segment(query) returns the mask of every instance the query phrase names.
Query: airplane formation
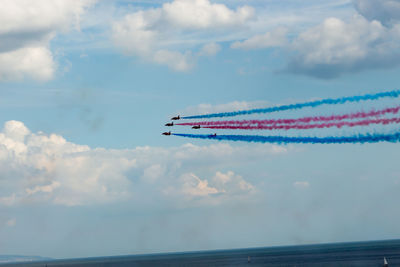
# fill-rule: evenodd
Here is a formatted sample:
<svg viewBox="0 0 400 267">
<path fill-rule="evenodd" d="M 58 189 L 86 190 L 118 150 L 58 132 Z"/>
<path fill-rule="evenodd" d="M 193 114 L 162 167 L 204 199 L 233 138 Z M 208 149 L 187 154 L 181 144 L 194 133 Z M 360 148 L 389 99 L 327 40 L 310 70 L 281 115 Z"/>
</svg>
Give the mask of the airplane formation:
<svg viewBox="0 0 400 267">
<path fill-rule="evenodd" d="M 174 126 L 174 122 L 168 122 L 170 123 L 166 123 L 165 126 L 170 127 Z M 179 114 L 178 116 L 172 117 L 171 120 L 180 120 L 181 118 Z M 202 127 L 199 125 L 196 125 L 192 126 L 192 129 L 199 129 Z M 171 131 L 167 131 L 169 132 L 163 132 L 162 135 L 171 135 Z M 211 135 L 215 137 L 216 137 L 216 133 L 214 134 Z"/>
</svg>

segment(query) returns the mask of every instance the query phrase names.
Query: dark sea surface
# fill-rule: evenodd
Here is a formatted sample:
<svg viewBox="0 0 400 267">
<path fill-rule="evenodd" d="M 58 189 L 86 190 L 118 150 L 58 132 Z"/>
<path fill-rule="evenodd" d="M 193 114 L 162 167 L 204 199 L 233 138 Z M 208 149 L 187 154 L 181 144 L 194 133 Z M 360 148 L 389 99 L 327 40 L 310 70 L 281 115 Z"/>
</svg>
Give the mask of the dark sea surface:
<svg viewBox="0 0 400 267">
<path fill-rule="evenodd" d="M 383 266 L 383 259 L 385 256 L 390 266 L 400 266 L 400 240 L 390 240 L 386 241 L 380 241 L 326 244 L 293 246 L 272 247 L 226 250 L 193 252 L 120 256 L 89 258 L 46 261 L 27 263 L 0 264 L 0 266 L 27 266 L 31 267 L 44 266 L 117 266 L 125 267 L 128 266 L 366 266 Z"/>
</svg>

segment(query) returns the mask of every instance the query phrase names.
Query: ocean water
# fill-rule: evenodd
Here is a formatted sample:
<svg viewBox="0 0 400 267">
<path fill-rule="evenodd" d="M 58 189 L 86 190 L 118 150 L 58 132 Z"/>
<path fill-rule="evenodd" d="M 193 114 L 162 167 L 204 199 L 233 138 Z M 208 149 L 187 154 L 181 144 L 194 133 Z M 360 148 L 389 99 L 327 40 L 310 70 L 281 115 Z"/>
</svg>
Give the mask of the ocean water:
<svg viewBox="0 0 400 267">
<path fill-rule="evenodd" d="M 4 264 L 0 266 L 26 266 L 30 267 L 45 266 L 118 266 L 122 267 L 131 266 L 366 266 L 383 266 L 383 259 L 385 256 L 390 266 L 400 266 L 400 240 L 389 240 L 387 241 L 380 241 L 326 244 L 314 245 L 290 246 L 240 249 L 178 253 L 138 255 L 73 259 L 46 261 L 27 263 L 22 263 Z"/>
</svg>

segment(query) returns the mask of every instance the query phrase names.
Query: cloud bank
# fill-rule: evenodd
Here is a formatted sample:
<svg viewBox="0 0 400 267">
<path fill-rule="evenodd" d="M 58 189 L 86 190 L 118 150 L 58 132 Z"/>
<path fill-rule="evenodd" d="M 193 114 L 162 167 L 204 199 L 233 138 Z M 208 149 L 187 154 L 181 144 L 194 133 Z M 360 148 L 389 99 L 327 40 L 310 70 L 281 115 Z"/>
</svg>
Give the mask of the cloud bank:
<svg viewBox="0 0 400 267">
<path fill-rule="evenodd" d="M 287 68 L 288 72 L 304 74 L 321 78 L 334 78 L 345 73 L 357 72 L 367 69 L 386 68 L 396 66 L 400 63 L 400 25 L 396 25 L 390 28 L 386 27 L 376 20 L 369 21 L 363 17 L 358 15 L 352 18 L 348 23 L 336 18 L 328 18 L 323 23 L 300 34 L 292 43 L 291 48 L 294 52 L 294 56 L 290 60 Z"/>
<path fill-rule="evenodd" d="M 375 20 L 379 21 L 384 24 L 387 25 L 393 24 L 399 22 L 400 18 L 400 0 L 354 0 L 353 2 L 355 7 L 357 11 L 367 19 L 371 21 Z"/>
<path fill-rule="evenodd" d="M 376 0 L 353 0 L 354 6 L 358 13 L 348 20 L 333 17 L 327 18 L 321 23 L 295 34 L 296 29 L 277 28 L 271 31 L 251 37 L 242 41 L 234 42 L 230 47 L 244 50 L 267 49 L 273 47 L 279 47 L 288 53 L 288 62 L 284 72 L 301 74 L 323 79 L 336 78 L 344 74 L 358 72 L 369 69 L 393 68 L 400 64 L 399 46 L 400 42 L 400 2 L 393 0 L 380 1 Z M 286 37 L 289 33 L 295 36 L 288 42 Z"/>
<path fill-rule="evenodd" d="M 253 8 L 245 5 L 232 10 L 223 4 L 212 3 L 208 0 L 175 0 L 164 4 L 159 8 L 155 8 L 134 12 L 126 15 L 120 20 L 115 21 L 112 26 L 112 31 L 114 42 L 125 54 L 130 55 L 137 56 L 147 61 L 167 66 L 176 71 L 186 71 L 191 69 L 195 64 L 196 60 L 199 56 L 210 55 L 214 55 L 220 50 L 215 41 L 207 42 L 197 40 L 210 36 L 225 35 L 230 32 L 241 28 L 254 16 L 254 12 Z M 203 43 L 204 47 L 200 49 L 198 53 L 193 50 L 199 43 Z"/>
<path fill-rule="evenodd" d="M 264 10 L 256 10 L 257 2 L 253 7 L 245 2 L 236 2 L 232 4 L 207 0 L 174 0 L 170 1 L 155 2 L 156 7 L 144 8 L 138 4 L 128 8 L 122 8 L 116 4 L 106 5 L 107 9 L 96 10 L 88 15 L 88 28 L 94 27 L 107 34 L 119 51 L 128 56 L 133 56 L 150 63 L 166 66 L 174 71 L 186 72 L 194 68 L 200 58 L 216 56 L 221 49 L 221 42 L 229 42 L 232 49 L 253 50 L 280 48 L 287 56 L 286 72 L 305 75 L 325 79 L 336 78 L 343 74 L 358 72 L 368 69 L 391 68 L 399 65 L 400 2 L 396 0 L 353 0 L 354 9 L 357 13 L 351 18 L 344 19 L 337 11 L 334 4 L 330 3 L 299 11 L 300 15 L 294 15 L 292 11 L 285 11 L 277 16 Z M 57 69 L 57 57 L 50 47 L 51 42 L 57 35 L 66 33 L 73 29 L 79 30 L 81 18 L 87 13 L 88 8 L 94 5 L 95 0 L 79 0 L 75 1 L 59 0 L 51 1 L 3 0 L 0 15 L 0 81 L 19 80 L 30 78 L 41 81 L 52 80 Z M 316 18 L 310 19 L 304 14 L 314 14 L 317 9 L 325 10 L 323 16 L 318 13 L 318 20 L 335 11 L 337 16 L 327 18 L 316 25 Z M 107 16 L 105 22 L 93 19 L 93 15 L 98 16 Z M 270 3 L 272 8 L 277 7 Z"/>
<path fill-rule="evenodd" d="M 2 187 L 0 191 L 0 206 L 27 205 L 45 203 L 68 206 L 105 204 L 115 202 L 140 200 L 142 204 L 159 198 L 165 202 L 180 203 L 187 205 L 218 204 L 224 201 L 250 196 L 257 191 L 255 186 L 233 171 L 221 170 L 222 166 L 231 165 L 239 162 L 252 161 L 256 157 L 286 153 L 286 148 L 268 145 L 253 147 L 235 147 L 225 144 L 219 144 L 207 146 L 197 146 L 189 144 L 173 148 L 139 147 L 131 149 L 120 150 L 99 148 L 93 149 L 87 146 L 74 144 L 57 134 L 33 133 L 20 121 L 7 121 L 0 135 L 0 166 Z"/>
<path fill-rule="evenodd" d="M 66 32 L 72 28 L 79 29 L 79 22 L 81 16 L 89 6 L 94 4 L 95 0 L 79 0 L 75 1 L 61 0 L 48 1 L 44 0 L 31 1 L 27 0 L 4 0 L 1 2 L 0 17 L 0 81 L 9 80 L 20 80 L 27 77 L 44 81 L 51 79 L 53 77 L 57 67 L 53 54 L 50 49 L 50 41 L 60 32 Z"/>
</svg>

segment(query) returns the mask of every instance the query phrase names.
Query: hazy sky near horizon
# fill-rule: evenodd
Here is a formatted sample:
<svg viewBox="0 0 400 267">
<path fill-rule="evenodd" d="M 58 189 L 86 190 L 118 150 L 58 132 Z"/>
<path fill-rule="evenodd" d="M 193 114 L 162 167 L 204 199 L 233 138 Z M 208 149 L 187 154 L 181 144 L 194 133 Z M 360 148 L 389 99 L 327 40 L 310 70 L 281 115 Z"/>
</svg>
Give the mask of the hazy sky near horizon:
<svg viewBox="0 0 400 267">
<path fill-rule="evenodd" d="M 331 97 L 347 96 L 399 89 L 400 65 L 400 0 L 309 0 L 178 0 L 160 1 L 116 0 L 112 1 L 78 0 L 0 0 L 0 125 L 0 229 L 0 254 L 36 255 L 63 258 L 180 251 L 400 238 L 400 213 L 396 204 L 400 201 L 399 144 L 385 143 L 358 145 L 282 145 L 218 142 L 161 136 L 170 117 L 178 114 L 189 115 L 247 109 Z M 384 101 L 310 109 L 255 117 L 270 118 L 339 113 L 398 105 L 398 98 Z M 282 135 L 353 135 L 367 130 L 356 128 L 329 130 L 276 132 Z M 399 130 L 395 126 L 367 128 L 368 132 L 391 132 Z M 194 133 L 189 129 L 174 127 L 173 131 Z M 199 133 L 210 133 L 205 128 Z"/>
</svg>

